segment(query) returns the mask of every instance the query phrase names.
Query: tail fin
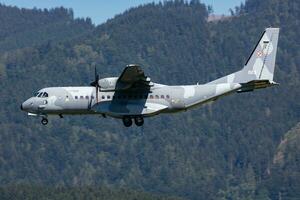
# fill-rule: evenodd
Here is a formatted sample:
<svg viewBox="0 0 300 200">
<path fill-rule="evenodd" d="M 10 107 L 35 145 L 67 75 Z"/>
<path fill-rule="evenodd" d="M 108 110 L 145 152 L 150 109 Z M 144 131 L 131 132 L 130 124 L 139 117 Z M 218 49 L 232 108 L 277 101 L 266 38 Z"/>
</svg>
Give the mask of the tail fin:
<svg viewBox="0 0 300 200">
<path fill-rule="evenodd" d="M 268 80 L 273 81 L 274 71 L 275 67 L 275 63 L 277 51 L 278 40 L 279 34 L 279 28 L 267 28 L 261 38 L 256 47 L 249 58 L 244 67 L 243 70 L 250 74 L 252 73 L 256 75 L 256 80 Z"/>
<path fill-rule="evenodd" d="M 210 84 L 223 83 L 247 83 L 253 81 L 268 81 L 272 84 L 274 74 L 275 64 L 279 34 L 279 28 L 267 28 L 262 35 L 259 41 L 252 52 L 243 69 L 237 72 L 221 78 L 214 81 L 210 82 Z"/>
</svg>

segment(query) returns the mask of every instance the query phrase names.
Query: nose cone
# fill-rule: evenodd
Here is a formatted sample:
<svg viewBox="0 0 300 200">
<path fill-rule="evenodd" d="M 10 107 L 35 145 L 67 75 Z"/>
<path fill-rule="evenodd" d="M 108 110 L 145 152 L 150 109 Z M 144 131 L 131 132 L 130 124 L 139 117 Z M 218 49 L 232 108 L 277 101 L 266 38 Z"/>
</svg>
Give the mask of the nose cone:
<svg viewBox="0 0 300 200">
<path fill-rule="evenodd" d="M 24 111 L 28 112 L 32 109 L 32 105 L 33 103 L 31 99 L 30 99 L 26 100 L 26 101 L 22 103 L 20 107 L 22 111 Z"/>
</svg>

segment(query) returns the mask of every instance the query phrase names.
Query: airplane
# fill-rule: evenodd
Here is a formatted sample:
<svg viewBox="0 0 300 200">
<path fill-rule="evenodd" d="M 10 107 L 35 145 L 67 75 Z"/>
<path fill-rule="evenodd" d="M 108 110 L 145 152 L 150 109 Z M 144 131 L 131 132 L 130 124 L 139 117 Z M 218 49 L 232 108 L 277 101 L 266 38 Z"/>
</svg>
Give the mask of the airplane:
<svg viewBox="0 0 300 200">
<path fill-rule="evenodd" d="M 41 123 L 44 125 L 48 124 L 48 115 L 57 115 L 63 118 L 63 115 L 80 115 L 91 114 L 122 119 L 124 126 L 129 128 L 135 122 L 136 126 L 142 126 L 144 123 L 144 118 L 155 116 L 164 113 L 175 113 L 193 108 L 216 100 L 228 94 L 237 93 L 250 92 L 259 89 L 277 85 L 273 80 L 279 34 L 280 28 L 266 28 L 254 49 L 242 69 L 238 71 L 205 84 L 185 85 L 170 86 L 152 82 L 150 78 L 146 76 L 140 66 L 135 64 L 127 65 L 119 77 L 100 78 L 95 67 L 95 79 L 89 86 L 83 87 L 54 87 L 44 88 L 40 90 L 32 97 L 21 104 L 21 110 L 26 111 L 29 116 L 42 117 Z"/>
</svg>

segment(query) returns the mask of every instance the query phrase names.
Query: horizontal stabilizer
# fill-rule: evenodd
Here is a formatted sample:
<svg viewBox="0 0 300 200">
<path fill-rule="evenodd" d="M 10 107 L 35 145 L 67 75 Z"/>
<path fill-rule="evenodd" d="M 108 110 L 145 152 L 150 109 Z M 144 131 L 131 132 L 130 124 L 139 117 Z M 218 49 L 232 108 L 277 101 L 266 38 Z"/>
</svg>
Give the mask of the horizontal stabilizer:
<svg viewBox="0 0 300 200">
<path fill-rule="evenodd" d="M 247 83 L 242 83 L 241 85 L 243 86 L 238 90 L 236 91 L 239 93 L 246 92 L 250 92 L 256 89 L 260 89 L 270 87 L 276 85 L 277 85 L 279 84 L 272 81 L 266 80 L 253 80 L 255 81 L 251 81 Z"/>
</svg>

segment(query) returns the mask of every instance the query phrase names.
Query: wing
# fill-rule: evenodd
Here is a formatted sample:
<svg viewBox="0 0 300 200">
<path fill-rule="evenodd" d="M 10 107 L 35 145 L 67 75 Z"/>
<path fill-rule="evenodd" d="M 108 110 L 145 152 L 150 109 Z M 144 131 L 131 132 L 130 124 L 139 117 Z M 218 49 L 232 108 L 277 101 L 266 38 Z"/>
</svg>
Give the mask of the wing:
<svg viewBox="0 0 300 200">
<path fill-rule="evenodd" d="M 117 90 L 134 89 L 148 89 L 153 85 L 150 80 L 150 78 L 145 76 L 143 71 L 140 66 L 136 65 L 127 65 L 118 79 L 116 84 L 116 88 Z"/>
</svg>

